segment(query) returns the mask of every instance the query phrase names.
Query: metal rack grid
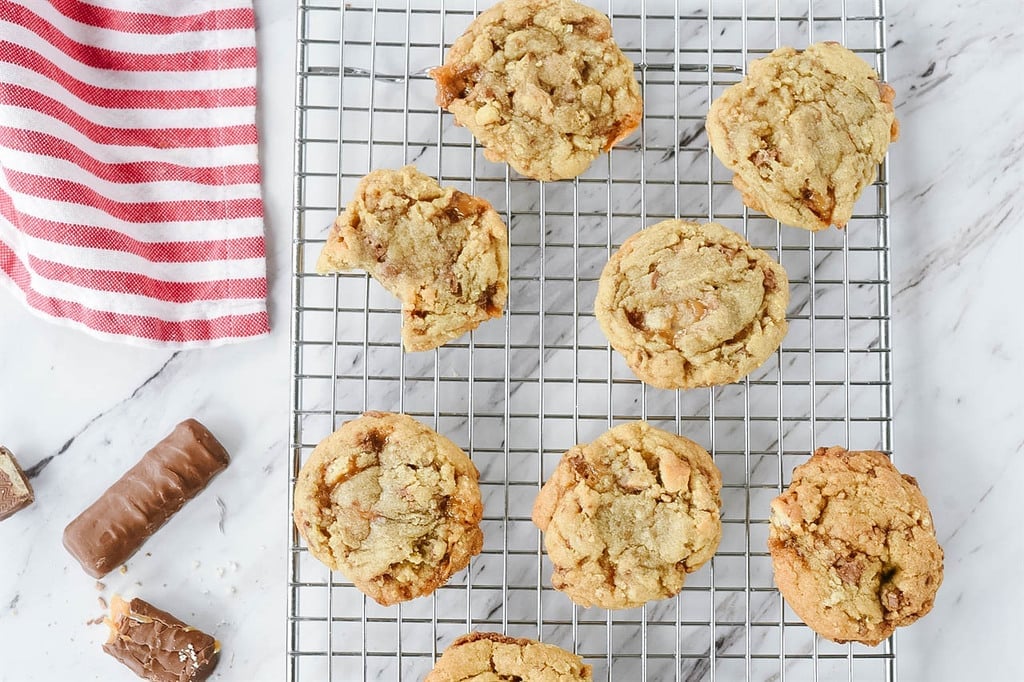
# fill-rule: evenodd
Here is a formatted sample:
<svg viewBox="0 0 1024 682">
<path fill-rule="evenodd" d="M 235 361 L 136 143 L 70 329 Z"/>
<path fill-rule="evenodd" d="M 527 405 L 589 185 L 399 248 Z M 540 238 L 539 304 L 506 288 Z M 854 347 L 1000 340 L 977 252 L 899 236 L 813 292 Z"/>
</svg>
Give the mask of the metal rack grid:
<svg viewBox="0 0 1024 682">
<path fill-rule="evenodd" d="M 774 586 L 766 545 L 768 504 L 814 447 L 834 444 L 891 451 L 890 305 L 887 165 L 864 194 L 847 229 L 814 234 L 785 226 L 743 207 L 726 171 L 710 153 L 702 125 L 710 99 L 740 78 L 748 61 L 781 46 L 837 39 L 861 55 L 886 78 L 884 0 L 590 0 L 612 17 L 616 40 L 635 63 L 645 96 L 643 127 L 576 180 L 541 184 L 485 160 L 470 134 L 434 106 L 433 84 L 425 75 L 480 9 L 473 0 L 299 0 L 292 308 L 293 374 L 289 489 L 316 442 L 366 409 L 404 411 L 431 425 L 467 450 L 480 470 L 485 509 L 485 551 L 432 596 L 383 609 L 311 557 L 293 528 L 289 536 L 287 671 L 289 680 L 421 679 L 450 641 L 470 630 L 489 630 L 538 639 L 576 651 L 594 666 L 595 680 L 894 679 L 894 640 L 876 649 L 818 639 L 783 602 Z M 683 434 L 709 448 L 723 472 L 723 539 L 714 560 L 691 576 L 679 597 L 624 612 L 579 608 L 550 586 L 551 567 L 529 513 L 533 498 L 564 450 L 624 420 L 638 418 Z M 772 359 L 740 383 L 711 389 L 671 392 L 641 385 L 607 344 L 592 315 L 597 279 L 607 258 L 629 234 L 670 216 L 722 222 L 783 262 L 792 281 L 788 336 Z M 404 354 L 399 346 L 399 304 L 363 273 L 320 278 L 312 270 L 330 224 L 368 169 L 407 164 L 491 201 L 510 227 L 511 283 L 506 315 L 431 353 Z"/>
</svg>

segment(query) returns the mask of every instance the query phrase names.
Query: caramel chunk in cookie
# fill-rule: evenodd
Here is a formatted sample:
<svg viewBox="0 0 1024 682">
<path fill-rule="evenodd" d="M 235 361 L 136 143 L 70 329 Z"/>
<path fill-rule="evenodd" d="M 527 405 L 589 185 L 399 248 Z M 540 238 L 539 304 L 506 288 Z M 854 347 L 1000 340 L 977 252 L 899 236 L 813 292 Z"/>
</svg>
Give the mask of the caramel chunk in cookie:
<svg viewBox="0 0 1024 682">
<path fill-rule="evenodd" d="M 614 42 L 608 17 L 573 0 L 506 0 L 481 13 L 449 50 L 444 65 L 430 72 L 437 85 L 437 104 L 453 114 L 458 125 L 467 127 L 483 145 L 485 156 L 492 161 L 504 161 L 525 176 L 544 181 L 572 178 L 581 174 L 602 151 L 607 151 L 637 128 L 642 118 L 642 100 L 633 65 Z"/>
<path fill-rule="evenodd" d="M 653 600 L 671 597 L 681 592 L 686 574 L 695 571 L 712 557 L 721 539 L 720 506 L 721 475 L 707 451 L 692 441 L 637 421 L 616 426 L 591 443 L 575 446 L 564 454 L 552 476 L 544 485 L 533 507 L 532 521 L 544 532 L 545 547 L 554 566 L 551 585 L 567 594 L 576 604 L 613 609 L 632 608 Z"/>
<path fill-rule="evenodd" d="M 900 473 L 883 453 L 872 451 L 848 451 L 839 447 L 819 448 L 809 460 L 795 469 L 790 487 L 772 502 L 768 543 L 774 567 L 776 584 L 789 606 L 818 634 L 840 643 L 854 641 L 873 646 L 890 636 L 897 627 L 908 625 L 929 612 L 943 577 L 943 552 L 937 541 L 928 505 L 914 478 Z"/>
<path fill-rule="evenodd" d="M 759 367 L 779 346 L 787 330 L 785 315 L 789 298 L 788 281 L 785 269 L 764 252 L 753 248 L 743 237 L 716 223 L 700 224 L 679 220 L 666 220 L 630 236 L 608 262 L 601 276 L 595 306 L 595 316 L 613 348 L 623 355 L 628 366 L 644 382 L 664 389 L 691 388 L 732 383 Z"/>
<path fill-rule="evenodd" d="M 312 555 L 334 570 L 338 570 L 360 590 L 384 606 L 429 594 L 468 564 L 470 558 L 482 550 L 483 537 L 479 524 L 483 512 L 477 470 L 467 455 L 451 441 L 407 415 L 369 411 L 361 417 L 346 423 L 318 445 L 300 471 L 294 494 L 294 520 Z"/>
<path fill-rule="evenodd" d="M 522 682 L 590 682 L 592 675 L 591 666 L 585 664 L 581 657 L 555 646 L 523 638 L 513 638 L 490 632 L 475 632 L 458 638 L 448 647 L 423 682 L 448 682 L 515 680 Z"/>
<path fill-rule="evenodd" d="M 899 132 L 893 106 L 894 92 L 862 58 L 835 42 L 815 43 L 802 52 L 785 46 L 750 64 L 747 76 L 712 102 L 705 126 L 715 154 L 724 165 L 735 173 L 733 180 L 746 205 L 789 225 L 816 231 L 847 224 L 859 195 L 876 177 L 877 167 Z"/>
<path fill-rule="evenodd" d="M 337 218 L 315 267 L 321 275 L 362 268 L 402 301 L 402 338 L 406 351 L 429 351 L 479 326 L 482 321 L 502 315 L 508 293 L 508 232 L 498 213 L 485 200 L 439 184 L 410 165 L 398 170 L 375 170 L 362 179 L 348 208 Z"/>
</svg>

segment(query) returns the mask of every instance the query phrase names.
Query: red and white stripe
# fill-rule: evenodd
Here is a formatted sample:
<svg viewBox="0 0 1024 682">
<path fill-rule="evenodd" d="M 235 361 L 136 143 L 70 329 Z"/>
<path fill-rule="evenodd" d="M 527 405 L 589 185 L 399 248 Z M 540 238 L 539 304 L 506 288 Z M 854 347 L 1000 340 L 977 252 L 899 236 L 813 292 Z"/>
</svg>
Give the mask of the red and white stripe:
<svg viewBox="0 0 1024 682">
<path fill-rule="evenodd" d="M 36 312 L 100 336 L 146 345 L 182 347 L 208 346 L 267 334 L 265 246 L 255 119 L 256 91 L 256 50 L 251 0 L 0 0 L 0 282 Z"/>
</svg>

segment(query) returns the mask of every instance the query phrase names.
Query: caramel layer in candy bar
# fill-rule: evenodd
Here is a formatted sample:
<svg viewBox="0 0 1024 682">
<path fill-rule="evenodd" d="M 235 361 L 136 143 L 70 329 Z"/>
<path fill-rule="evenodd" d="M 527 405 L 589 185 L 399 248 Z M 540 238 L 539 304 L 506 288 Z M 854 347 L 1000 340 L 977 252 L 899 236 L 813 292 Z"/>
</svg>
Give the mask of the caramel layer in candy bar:
<svg viewBox="0 0 1024 682">
<path fill-rule="evenodd" d="M 30 505 L 34 500 L 34 493 L 28 480 L 12 453 L 0 445 L 0 522 Z"/>
<path fill-rule="evenodd" d="M 110 617 L 104 621 L 109 629 L 109 637 L 102 649 L 143 678 L 155 682 L 197 682 L 207 679 L 216 666 L 219 657 L 220 643 L 212 637 L 190 626 L 171 615 L 138 598 L 127 601 L 116 595 L 112 599 Z"/>
<path fill-rule="evenodd" d="M 100 578 L 126 561 L 167 521 L 188 501 L 204 489 L 211 479 L 228 465 L 230 459 L 225 449 L 207 429 L 197 421 L 190 419 L 179 424 L 173 432 L 149 451 L 96 501 L 65 528 L 63 539 L 64 545 L 92 577 Z"/>
</svg>

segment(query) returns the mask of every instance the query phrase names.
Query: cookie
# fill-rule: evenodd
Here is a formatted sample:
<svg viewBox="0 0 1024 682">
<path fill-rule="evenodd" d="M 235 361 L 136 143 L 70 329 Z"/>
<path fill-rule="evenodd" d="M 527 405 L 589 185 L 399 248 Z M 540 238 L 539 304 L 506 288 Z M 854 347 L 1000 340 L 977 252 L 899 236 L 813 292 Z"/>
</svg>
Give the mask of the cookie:
<svg viewBox="0 0 1024 682">
<path fill-rule="evenodd" d="M 402 339 L 406 351 L 429 351 L 479 326 L 482 321 L 502 315 L 508 293 L 508 232 L 498 213 L 485 200 L 439 184 L 410 165 L 398 170 L 375 170 L 360 181 L 352 200 L 335 222 L 317 263 L 317 272 L 324 274 L 362 268 L 402 301 Z"/>
<path fill-rule="evenodd" d="M 743 237 L 716 223 L 700 224 L 679 220 L 666 220 L 630 236 L 608 262 L 601 275 L 595 306 L 596 317 L 611 346 L 624 356 L 626 363 L 642 382 L 664 389 L 706 387 L 734 382 L 760 366 L 778 348 L 787 330 L 786 313 L 789 297 L 787 272 L 765 252 L 753 248 Z"/>
<path fill-rule="evenodd" d="M 589 682 L 592 678 L 591 666 L 584 663 L 581 657 L 555 646 L 523 638 L 514 638 L 488 632 L 474 632 L 458 638 L 446 650 L 423 682 L 443 682 L 517 680 L 524 682 Z"/>
<path fill-rule="evenodd" d="M 294 493 L 294 522 L 315 558 L 341 573 L 361 591 L 385 606 L 429 594 L 468 564 L 470 558 L 482 550 L 483 537 L 480 526 L 482 507 L 477 470 L 466 454 L 447 438 L 406 415 L 369 411 L 362 416 L 346 423 L 320 443 L 300 471 Z"/>
<path fill-rule="evenodd" d="M 715 154 L 724 165 L 735 173 L 733 183 L 748 207 L 763 212 L 785 224 L 814 231 L 845 226 L 863 189 L 873 182 L 890 142 L 899 136 L 893 105 L 895 93 L 862 58 L 835 42 L 815 43 L 802 52 L 785 46 L 750 64 L 747 76 L 712 102 L 705 126 Z"/>
<path fill-rule="evenodd" d="M 819 448 L 807 462 L 795 468 L 789 488 L 772 502 L 768 544 L 775 572 L 775 582 L 789 606 L 818 634 L 840 643 L 854 641 L 873 646 L 888 638 L 897 627 L 908 625 L 929 612 L 943 577 L 943 552 L 938 543 L 927 502 L 913 477 L 901 474 L 883 453 L 872 451 L 848 451 L 839 447 Z"/>
<path fill-rule="evenodd" d="M 520 174 L 543 181 L 573 178 L 584 172 L 593 160 L 632 133 L 641 123 L 643 103 L 633 64 L 613 41 L 610 20 L 603 14 L 572 0 L 505 0 L 479 15 L 450 49 L 443 65 L 429 72 L 437 87 L 437 104 L 452 113 L 457 124 L 468 128 L 484 148 L 485 158 L 497 162 L 505 161 Z"/>
<path fill-rule="evenodd" d="M 721 474 L 708 453 L 695 442 L 637 421 L 614 427 L 591 443 L 578 445 L 566 452 L 537 497 L 531 518 L 544 533 L 544 543 L 554 568 L 551 583 L 578 604 L 613 609 L 638 607 L 649 601 L 671 597 L 681 592 L 686 575 L 697 570 L 713 556 L 721 538 L 720 505 Z"/>
</svg>

